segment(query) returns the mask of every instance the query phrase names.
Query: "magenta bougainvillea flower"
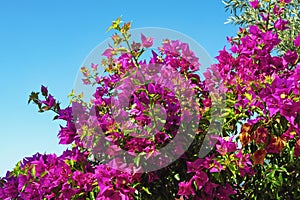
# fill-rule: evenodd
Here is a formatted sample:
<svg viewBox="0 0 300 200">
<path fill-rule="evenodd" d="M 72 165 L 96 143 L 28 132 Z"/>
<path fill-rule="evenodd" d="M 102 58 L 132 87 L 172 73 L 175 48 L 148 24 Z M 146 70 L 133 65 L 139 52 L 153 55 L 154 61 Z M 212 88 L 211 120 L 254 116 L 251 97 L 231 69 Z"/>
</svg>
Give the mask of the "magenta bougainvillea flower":
<svg viewBox="0 0 300 200">
<path fill-rule="evenodd" d="M 224 155 L 231 152 L 235 152 L 237 149 L 237 144 L 231 140 L 233 140 L 233 138 L 219 138 L 219 144 L 216 144 L 216 146 L 217 152 L 221 154 L 222 155 Z"/>
<path fill-rule="evenodd" d="M 42 86 L 40 92 L 32 92 L 28 101 L 36 104 L 40 112 L 54 111 L 55 115 L 54 119 L 63 121 L 58 134 L 59 142 L 69 147 L 60 155 L 38 153 L 19 162 L 13 170 L 7 172 L 6 176 L 0 179 L 0 199 L 64 199 L 130 200 L 153 199 L 247 199 L 264 195 L 262 191 L 269 189 L 273 191 L 265 199 L 276 198 L 282 194 L 291 199 L 299 194 L 298 187 L 293 188 L 289 181 L 297 182 L 298 171 L 295 166 L 299 165 L 300 147 L 300 69 L 299 58 L 300 34 L 289 40 L 291 48 L 279 54 L 278 49 L 282 43 L 282 34 L 291 27 L 284 14 L 291 0 L 269 1 L 252 0 L 248 2 L 247 8 L 256 13 L 260 20 L 254 24 L 240 29 L 236 37 L 227 38 L 230 46 L 220 50 L 215 63 L 204 72 L 204 81 L 199 74 L 201 60 L 187 43 L 182 41 L 165 39 L 157 50 L 153 47 L 155 38 L 142 34 L 138 41 L 130 41 L 130 23 L 123 23 L 118 17 L 109 29 L 117 32 L 111 37 L 113 43 L 102 52 L 103 59 L 101 63 L 91 63 L 91 67 L 81 67 L 83 84 L 95 86 L 94 94 L 90 102 L 84 102 L 82 95 L 70 94 L 72 105 L 63 108 L 46 87 Z M 199 150 L 214 147 L 205 157 L 200 157 Z M 163 154 L 163 149 L 169 145 L 173 147 L 171 153 Z M 105 74 L 98 73 L 100 66 L 105 68 Z M 173 79 L 169 77 L 175 71 L 179 76 Z M 217 132 L 219 136 L 210 137 L 209 132 Z M 270 13 L 263 9 L 265 4 L 269 5 Z M 142 58 L 148 50 L 149 59 Z M 192 143 L 187 145 L 186 140 L 191 138 Z M 197 100 L 191 104 L 189 97 Z M 158 170 L 147 171 L 152 166 Z M 222 107 L 215 106 L 220 100 Z M 182 122 L 188 122 L 186 126 L 181 126 Z M 192 123 L 195 117 L 198 123 Z M 179 154 L 176 160 L 171 158 Z M 189 131 L 193 128 L 194 135 Z M 180 127 L 185 131 L 179 132 Z M 200 111 L 194 113 L 189 110 Z M 219 130 L 214 127 L 221 126 Z M 184 138 L 178 141 L 178 137 Z"/>
<path fill-rule="evenodd" d="M 300 47 L 300 34 L 298 34 L 298 35 L 294 41 L 294 44 L 296 47 Z"/>
<path fill-rule="evenodd" d="M 252 0 L 254 1 L 250 1 L 250 5 L 255 9 L 257 9 L 259 6 L 259 1 L 257 0 Z"/>
<path fill-rule="evenodd" d="M 288 27 L 287 26 L 289 22 L 286 20 L 281 19 L 283 18 L 279 18 L 279 19 L 275 21 L 274 26 L 275 28 L 282 31 L 282 30 L 286 30 Z"/>
<path fill-rule="evenodd" d="M 178 193 L 176 194 L 187 197 L 191 195 L 195 195 L 195 191 L 193 187 L 192 181 L 188 181 L 190 182 L 180 182 L 178 186 L 179 190 L 178 188 Z"/>
<path fill-rule="evenodd" d="M 142 46 L 146 47 L 147 48 L 151 47 L 153 44 L 153 38 L 149 37 L 150 38 L 146 38 L 146 36 L 142 34 L 141 35 Z"/>
</svg>

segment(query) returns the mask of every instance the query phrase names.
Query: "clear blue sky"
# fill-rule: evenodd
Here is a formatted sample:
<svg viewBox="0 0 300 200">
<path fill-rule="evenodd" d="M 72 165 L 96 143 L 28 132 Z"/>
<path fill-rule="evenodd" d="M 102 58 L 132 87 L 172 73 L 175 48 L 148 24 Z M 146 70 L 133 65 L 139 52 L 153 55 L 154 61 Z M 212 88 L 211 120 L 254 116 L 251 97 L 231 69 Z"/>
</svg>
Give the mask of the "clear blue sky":
<svg viewBox="0 0 300 200">
<path fill-rule="evenodd" d="M 180 1 L 161 0 L 143 1 L 127 1 L 112 0 L 108 1 L 92 0 L 86 1 L 72 0 L 56 0 L 46 1 L 30 0 L 26 1 L 18 0 L 0 0 L 0 64 L 1 70 L 0 89 L 1 93 L 0 104 L 0 127 L 0 176 L 4 175 L 7 170 L 11 170 L 17 162 L 24 157 L 33 155 L 37 152 L 56 153 L 60 154 L 66 146 L 58 146 L 57 134 L 59 129 L 59 122 L 52 121 L 53 114 L 40 114 L 34 105 L 27 105 L 28 96 L 30 92 L 39 90 L 41 84 L 46 85 L 51 92 L 61 101 L 63 105 L 67 105 L 69 101 L 67 97 L 73 86 L 79 68 L 84 59 L 92 49 L 102 41 L 108 38 L 111 34 L 105 32 L 111 21 L 122 15 L 124 21 L 133 21 L 133 28 L 150 27 L 161 27 L 176 30 L 191 37 L 204 47 L 211 56 L 215 57 L 222 48 L 227 45 L 226 36 L 233 36 L 238 29 L 232 25 L 223 25 L 229 15 L 225 11 L 220 0 L 214 0 L 206 1 L 202 0 Z"/>
</svg>

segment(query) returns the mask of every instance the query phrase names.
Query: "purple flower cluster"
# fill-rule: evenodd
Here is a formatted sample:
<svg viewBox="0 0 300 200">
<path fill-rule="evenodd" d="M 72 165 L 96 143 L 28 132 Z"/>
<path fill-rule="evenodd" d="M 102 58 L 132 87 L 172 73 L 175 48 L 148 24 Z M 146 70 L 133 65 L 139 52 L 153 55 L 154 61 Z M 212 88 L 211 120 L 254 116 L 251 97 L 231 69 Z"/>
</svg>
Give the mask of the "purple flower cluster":
<svg viewBox="0 0 300 200">
<path fill-rule="evenodd" d="M 45 154 L 43 155 L 38 153 L 29 158 L 26 158 L 21 162 L 17 166 L 12 172 L 7 172 L 6 177 L 2 179 L 3 183 L 2 188 L 0 191 L 0 198 L 5 200 L 12 199 L 75 199 L 85 199 L 91 195 L 95 196 L 94 198 L 99 200 L 106 199 L 133 199 L 133 195 L 135 191 L 134 187 L 130 187 L 134 180 L 138 180 L 139 176 L 124 172 L 114 170 L 108 166 L 99 164 L 99 165 L 93 167 L 87 159 L 90 152 L 80 150 L 79 148 L 74 148 L 71 150 L 67 150 L 59 157 L 53 154 Z"/>
<path fill-rule="evenodd" d="M 3 199 L 44 199 L 42 198 L 51 199 L 69 199 L 76 194 L 86 193 L 79 198 L 83 199 L 91 191 L 96 180 L 94 176 L 93 171 L 87 160 L 86 154 L 78 151 L 75 147 L 74 149 L 65 151 L 62 155 L 58 157 L 53 154 L 45 154 L 43 155 L 38 153 L 29 158 L 26 158 L 21 162 L 17 166 L 12 172 L 8 172 L 4 179 L 4 187 L 0 191 L 0 198 Z"/>
<path fill-rule="evenodd" d="M 255 25 L 240 29 L 236 38 L 227 38 L 231 46 L 228 50 L 224 47 L 216 58 L 218 62 L 210 67 L 204 74 L 206 79 L 202 81 L 197 73 L 200 66 L 199 59 L 186 43 L 176 40 L 165 40 L 157 51 L 152 50 L 149 60 L 143 60 L 139 57 L 153 45 L 155 39 L 141 34 L 141 41 L 129 43 L 130 22 L 122 24 L 119 17 L 110 28 L 122 33 L 111 36 L 114 44 L 103 52 L 104 58 L 101 65 L 105 67 L 105 75 L 99 77 L 97 64 L 91 64 L 91 70 L 82 66 L 83 83 L 87 85 L 97 85 L 91 102 L 84 102 L 82 96 L 72 95 L 72 107 L 61 109 L 57 100 L 42 85 L 40 93 L 31 92 L 29 102 L 35 102 L 41 112 L 52 110 L 56 113 L 55 119 L 63 120 L 67 124 L 61 125 L 58 135 L 60 144 L 72 144 L 71 149 L 67 149 L 61 156 L 50 154 L 36 154 L 18 163 L 15 168 L 0 179 L 0 199 L 93 199 L 104 200 L 163 199 L 171 196 L 175 199 L 213 199 L 248 198 L 246 189 L 256 184 L 252 177 L 263 177 L 267 181 L 274 168 L 267 168 L 274 162 L 279 167 L 281 160 L 293 163 L 300 155 L 300 70 L 298 50 L 300 46 L 300 35 L 292 39 L 294 47 L 282 55 L 276 54 L 276 47 L 280 44 L 279 33 L 289 29 L 289 22 L 281 15 L 284 11 L 283 6 L 291 2 L 287 0 L 279 0 L 272 8 L 276 18 L 268 14 L 260 13 L 264 21 L 272 24 L 271 28 Z M 197 156 L 205 138 L 215 108 L 213 99 L 222 100 L 222 93 L 227 98 L 225 111 L 218 116 L 224 123 L 221 136 L 215 138 L 216 144 L 210 154 L 203 158 Z M 259 11 L 263 1 L 254 0 L 249 2 L 250 9 Z M 160 170 L 146 171 L 147 165 L 155 166 Z M 172 147 L 170 152 L 160 151 L 168 145 Z M 282 179 L 282 173 L 286 171 L 282 169 L 278 178 Z M 121 45 L 122 42 L 128 44 L 127 48 Z M 187 140 L 192 137 L 192 146 Z M 177 136 L 183 139 L 176 142 Z M 298 174 L 296 170 L 289 174 Z M 43 99 L 38 98 L 41 92 Z"/>
</svg>

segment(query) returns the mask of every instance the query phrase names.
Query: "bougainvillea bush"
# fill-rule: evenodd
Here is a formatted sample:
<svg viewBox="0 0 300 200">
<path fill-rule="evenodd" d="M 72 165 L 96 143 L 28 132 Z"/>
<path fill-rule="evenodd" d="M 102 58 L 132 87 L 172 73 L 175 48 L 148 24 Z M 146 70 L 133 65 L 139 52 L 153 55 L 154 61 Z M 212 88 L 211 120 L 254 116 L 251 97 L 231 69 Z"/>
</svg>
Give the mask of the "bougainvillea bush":
<svg viewBox="0 0 300 200">
<path fill-rule="evenodd" d="M 300 195 L 300 74 L 299 55 L 300 51 L 299 16 L 299 2 L 288 0 L 254 0 L 250 2 L 233 0 L 225 2 L 227 9 L 232 9 L 234 15 L 231 20 L 243 26 L 235 36 L 228 38 L 229 48 L 221 50 L 216 58 L 217 62 L 204 73 L 205 79 L 201 80 L 197 72 L 201 62 L 190 49 L 187 44 L 177 40 L 165 40 L 158 51 L 151 50 L 155 37 L 141 35 L 140 41 L 130 42 L 130 23 L 124 23 L 118 18 L 109 29 L 115 31 L 112 37 L 113 44 L 103 52 L 104 59 L 100 65 L 95 64 L 81 69 L 84 77 L 83 84 L 96 86 L 92 102 L 84 102 L 82 95 L 71 94 L 72 105 L 62 109 L 59 103 L 43 85 L 40 92 L 32 92 L 28 101 L 37 105 L 40 112 L 51 111 L 55 114 L 54 120 L 65 120 L 58 134 L 60 143 L 69 147 L 60 155 L 38 153 L 20 162 L 0 180 L 0 199 L 114 199 L 118 200 L 171 199 L 297 199 Z M 212 88 L 225 96 L 224 112 L 220 113 L 221 127 L 214 148 L 204 157 L 199 157 L 198 153 L 208 132 L 214 108 Z M 189 102 L 190 91 L 184 94 L 180 101 L 176 90 L 167 89 L 163 78 L 172 70 L 176 70 L 181 76 L 180 85 L 191 89 L 195 103 L 190 104 L 196 112 L 185 112 L 182 102 Z M 129 96 L 124 112 L 113 113 L 112 109 L 120 105 L 114 98 L 114 92 L 121 90 L 126 94 L 126 86 L 132 86 L 132 82 L 138 86 Z M 159 149 L 173 143 L 173 155 L 181 155 L 172 161 L 172 155 L 162 156 L 157 160 Z M 193 120 L 195 116 L 198 121 L 196 127 L 179 127 L 182 120 Z M 151 161 L 154 166 L 162 166 L 156 170 L 143 170 L 142 163 Z M 188 131 L 194 130 L 192 142 L 185 151 L 181 149 L 191 137 Z M 157 103 L 163 107 L 163 112 L 158 111 L 153 122 L 153 111 Z M 148 73 L 160 74 L 150 81 L 143 75 Z M 141 59 L 145 51 L 151 51 L 150 59 Z M 171 141 L 179 135 L 184 139 L 178 144 Z M 103 76 L 98 73 L 100 66 L 106 68 Z M 129 153 L 124 157 L 118 155 L 122 150 Z M 136 74 L 135 79 L 125 79 L 132 74 Z M 137 127 L 149 127 L 146 131 Z M 121 118 L 127 113 L 130 118 Z M 127 159 L 133 159 L 128 165 Z M 148 137 L 137 137 L 142 134 Z M 179 133 L 180 128 L 186 130 Z"/>
</svg>

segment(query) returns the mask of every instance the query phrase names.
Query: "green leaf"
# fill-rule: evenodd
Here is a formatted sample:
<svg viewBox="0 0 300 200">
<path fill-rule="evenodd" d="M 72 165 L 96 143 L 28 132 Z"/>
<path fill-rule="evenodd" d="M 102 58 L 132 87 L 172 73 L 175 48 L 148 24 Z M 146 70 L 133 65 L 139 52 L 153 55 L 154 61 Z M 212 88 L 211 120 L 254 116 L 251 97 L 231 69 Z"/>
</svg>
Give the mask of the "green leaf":
<svg viewBox="0 0 300 200">
<path fill-rule="evenodd" d="M 250 102 L 252 99 L 252 94 L 246 93 L 245 92 L 245 96 Z"/>
<path fill-rule="evenodd" d="M 135 182 L 137 183 L 132 184 L 133 189 L 134 188 L 142 183 L 138 182 Z"/>
<path fill-rule="evenodd" d="M 198 189 L 198 186 L 194 180 L 193 183 L 193 184 L 197 192 Z"/>
<path fill-rule="evenodd" d="M 146 187 L 142 187 L 142 188 L 147 194 L 151 195 L 152 193 L 148 190 L 150 189 Z"/>
<path fill-rule="evenodd" d="M 39 99 L 38 94 L 39 96 L 39 92 L 31 92 L 30 96 L 29 97 L 28 104 L 32 101 L 37 102 L 35 101 Z"/>
<path fill-rule="evenodd" d="M 91 200 L 95 200 L 94 192 L 92 190 L 90 193 L 90 198 Z"/>
<path fill-rule="evenodd" d="M 135 85 L 140 86 L 145 85 L 141 83 L 140 84 L 139 80 L 138 80 L 134 78 L 133 77 L 132 81 Z"/>
<path fill-rule="evenodd" d="M 134 163 L 138 166 L 139 166 L 140 158 L 140 154 L 138 154 L 134 159 Z"/>
<path fill-rule="evenodd" d="M 34 164 L 31 170 L 31 173 L 35 178 L 36 174 L 36 169 Z"/>
<path fill-rule="evenodd" d="M 121 17 L 123 16 L 118 17 L 115 21 L 113 21 L 111 26 L 108 28 L 106 32 L 107 32 L 113 29 L 119 30 L 120 29 Z"/>
<path fill-rule="evenodd" d="M 27 185 L 27 183 L 25 183 L 22 188 L 21 191 L 22 193 L 24 191 Z"/>
<path fill-rule="evenodd" d="M 45 171 L 41 173 L 40 177 L 43 177 L 49 172 Z"/>
</svg>

